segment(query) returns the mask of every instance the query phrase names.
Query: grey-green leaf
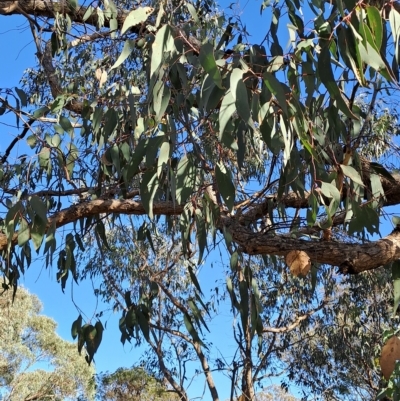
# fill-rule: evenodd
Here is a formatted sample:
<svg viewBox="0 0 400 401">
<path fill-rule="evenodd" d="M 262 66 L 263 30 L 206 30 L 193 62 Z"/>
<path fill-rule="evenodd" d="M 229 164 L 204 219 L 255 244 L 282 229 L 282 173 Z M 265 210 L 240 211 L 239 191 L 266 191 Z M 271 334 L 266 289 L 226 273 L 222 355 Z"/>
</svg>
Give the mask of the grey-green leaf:
<svg viewBox="0 0 400 401">
<path fill-rule="evenodd" d="M 231 174 L 227 167 L 221 162 L 216 165 L 215 170 L 215 174 L 218 187 L 220 193 L 227 206 L 229 211 L 232 212 L 234 206 L 235 196 L 235 188 L 232 182 Z"/>
</svg>

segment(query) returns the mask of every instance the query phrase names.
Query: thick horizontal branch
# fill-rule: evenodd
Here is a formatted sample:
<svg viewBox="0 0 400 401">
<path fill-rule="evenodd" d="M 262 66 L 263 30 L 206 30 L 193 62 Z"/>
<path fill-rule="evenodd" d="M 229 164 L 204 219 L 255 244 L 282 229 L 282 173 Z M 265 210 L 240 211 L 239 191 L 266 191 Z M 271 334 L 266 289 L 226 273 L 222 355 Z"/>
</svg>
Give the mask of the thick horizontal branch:
<svg viewBox="0 0 400 401">
<path fill-rule="evenodd" d="M 95 11 L 85 20 L 83 18 L 88 8 L 80 5 L 76 10 L 72 8 L 69 2 L 65 1 L 54 1 L 32 0 L 17 1 L 13 0 L 0 0 L 0 15 L 19 15 L 35 17 L 54 18 L 57 13 L 68 14 L 73 22 L 82 24 L 91 25 L 95 28 L 98 24 L 98 16 Z M 119 10 L 117 16 L 118 28 L 121 28 L 129 12 Z M 104 21 L 104 27 L 109 28 L 110 21 L 106 19 Z"/>
<path fill-rule="evenodd" d="M 235 217 L 222 216 L 218 224 L 219 230 L 227 229 L 231 232 L 233 240 L 240 246 L 242 251 L 251 255 L 269 255 L 284 256 L 292 250 L 301 250 L 307 253 L 312 262 L 339 266 L 343 273 L 355 274 L 374 269 L 400 258 L 400 230 L 396 229 L 388 236 L 375 242 L 360 244 L 331 241 L 320 241 L 291 238 L 284 236 L 259 233 L 254 233 L 248 228 L 238 223 Z M 77 221 L 82 218 L 105 213 L 111 213 L 131 215 L 145 215 L 146 211 L 141 202 L 133 200 L 103 200 L 99 199 L 74 205 L 60 211 L 49 218 L 47 228 L 48 229 L 54 225 L 58 228 Z M 153 215 L 178 215 L 183 212 L 184 206 L 171 202 L 154 202 L 153 209 Z M 0 250 L 5 250 L 7 246 L 7 236 L 0 233 Z M 12 240 L 13 244 L 17 243 L 18 234 L 16 233 Z"/>
<path fill-rule="evenodd" d="M 58 228 L 79 220 L 79 219 L 100 214 L 108 214 L 110 213 L 132 215 L 145 215 L 146 211 L 141 202 L 128 199 L 122 200 L 103 200 L 99 199 L 73 205 L 56 213 L 48 219 L 47 230 L 54 225 Z M 182 213 L 184 207 L 173 203 L 174 202 L 155 202 L 153 206 L 153 213 L 156 215 L 178 215 Z M 0 251 L 7 249 L 7 238 L 5 234 L 0 233 Z M 15 233 L 11 242 L 15 245 L 17 243 L 18 233 Z"/>
<path fill-rule="evenodd" d="M 254 233 L 249 229 L 239 224 L 232 218 L 226 218 L 223 225 L 230 228 L 233 239 L 241 248 L 242 252 L 252 255 L 271 255 L 284 256 L 289 252 L 293 250 L 301 250 L 306 252 L 310 258 L 312 262 L 331 265 L 339 267 L 343 273 L 355 274 L 374 269 L 400 258 L 400 230 L 396 229 L 388 236 L 378 241 L 361 244 L 339 242 L 333 241 L 318 241 L 284 237 L 279 235 L 273 236 L 266 234 Z"/>
</svg>

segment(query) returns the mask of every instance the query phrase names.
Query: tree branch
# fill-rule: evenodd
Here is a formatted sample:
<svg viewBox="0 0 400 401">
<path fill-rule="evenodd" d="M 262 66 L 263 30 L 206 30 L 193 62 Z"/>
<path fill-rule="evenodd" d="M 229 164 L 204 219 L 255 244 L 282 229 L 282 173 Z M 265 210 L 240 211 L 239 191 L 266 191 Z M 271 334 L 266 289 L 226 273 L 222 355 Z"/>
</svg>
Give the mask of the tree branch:
<svg viewBox="0 0 400 401">
<path fill-rule="evenodd" d="M 280 256 L 284 256 L 292 250 L 305 250 L 313 263 L 327 264 L 340 267 L 341 271 L 346 274 L 355 274 L 374 269 L 400 258 L 400 230 L 396 229 L 388 236 L 375 242 L 368 242 L 363 244 L 328 241 L 316 241 L 287 237 L 283 235 L 272 236 L 267 234 L 256 232 L 238 223 L 234 217 L 222 216 L 217 227 L 222 230 L 227 229 L 231 232 L 233 239 L 241 248 L 243 252 L 252 255 L 259 255 L 266 254 Z M 142 203 L 138 201 L 128 199 L 122 200 L 105 200 L 99 199 L 71 206 L 56 213 L 48 219 L 47 230 L 54 225 L 58 228 L 86 217 L 106 213 L 111 213 L 131 215 L 145 215 L 146 211 Z M 165 202 L 155 202 L 153 206 L 153 215 L 180 215 L 185 207 L 165 200 Z M 7 246 L 7 236 L 0 232 L 0 250 L 5 250 Z M 12 239 L 13 246 L 17 243 L 18 233 L 15 233 Z"/>
<path fill-rule="evenodd" d="M 327 302 L 325 299 L 318 307 L 296 318 L 295 322 L 291 324 L 284 327 L 267 327 L 263 328 L 263 333 L 286 333 L 291 331 L 298 327 L 302 321 L 303 321 L 326 306 Z"/>
</svg>

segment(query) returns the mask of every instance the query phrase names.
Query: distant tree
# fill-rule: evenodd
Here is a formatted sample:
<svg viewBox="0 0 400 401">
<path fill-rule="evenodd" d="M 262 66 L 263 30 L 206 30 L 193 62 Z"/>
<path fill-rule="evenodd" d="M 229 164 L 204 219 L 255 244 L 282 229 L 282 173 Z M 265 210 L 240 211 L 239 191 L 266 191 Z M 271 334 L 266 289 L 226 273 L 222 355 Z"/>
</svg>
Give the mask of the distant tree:
<svg viewBox="0 0 400 401">
<path fill-rule="evenodd" d="M 178 401 L 179 399 L 176 394 L 166 389 L 165 385 L 147 372 L 142 368 L 136 366 L 131 368 L 120 368 L 112 373 L 103 373 L 96 375 L 96 399 L 103 401 Z"/>
<path fill-rule="evenodd" d="M 0 400 L 5 401 L 35 401 L 76 399 L 82 395 L 89 400 L 93 399 L 94 393 L 94 386 L 93 379 L 94 369 L 88 366 L 84 358 L 77 353 L 75 345 L 60 338 L 55 332 L 56 324 L 52 319 L 40 314 L 42 306 L 38 298 L 21 287 L 17 292 L 13 303 L 11 290 L 0 294 Z"/>
<path fill-rule="evenodd" d="M 276 385 L 271 385 L 263 391 L 256 394 L 256 401 L 299 401 L 299 399 L 295 397 L 291 394 L 281 387 Z"/>
</svg>

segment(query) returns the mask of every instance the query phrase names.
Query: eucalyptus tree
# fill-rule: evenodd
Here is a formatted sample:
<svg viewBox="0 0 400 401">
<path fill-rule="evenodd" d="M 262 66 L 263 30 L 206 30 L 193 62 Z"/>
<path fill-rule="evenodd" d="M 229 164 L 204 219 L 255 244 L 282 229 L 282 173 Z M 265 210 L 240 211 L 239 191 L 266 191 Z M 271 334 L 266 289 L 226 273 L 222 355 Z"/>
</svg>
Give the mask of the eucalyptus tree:
<svg viewBox="0 0 400 401">
<path fill-rule="evenodd" d="M 176 401 L 180 399 L 173 393 L 168 391 L 163 384 L 154 377 L 147 373 L 143 368 L 137 367 L 133 367 L 129 369 L 121 368 L 112 373 L 102 373 L 96 375 L 96 399 L 103 401 Z"/>
<path fill-rule="evenodd" d="M 79 397 L 84 397 L 88 400 L 94 400 L 94 384 L 93 379 L 94 369 L 88 366 L 83 356 L 79 355 L 76 350 L 76 345 L 63 339 L 55 333 L 56 323 L 50 318 L 40 314 L 42 306 L 38 298 L 21 287 L 13 300 L 12 292 L 2 292 L 0 297 L 0 397 L 2 401 L 66 400 L 75 400 Z"/>
<path fill-rule="evenodd" d="M 44 254 L 47 265 L 57 261 L 58 277 L 63 289 L 69 276 L 77 280 L 76 254 L 85 248 L 82 238 L 91 230 L 98 243 L 107 242 L 104 218 L 138 214 L 137 230 L 150 242 L 161 226 L 180 243 L 179 253 L 200 263 L 214 246 L 222 240 L 230 256 L 231 271 L 227 289 L 243 326 L 240 342 L 248 353 L 264 326 L 263 311 L 257 307 L 257 286 L 253 285 L 253 271 L 246 262 L 251 255 L 264 255 L 266 272 L 273 271 L 272 259 L 302 254 L 297 263 L 328 271 L 335 265 L 343 275 L 356 275 L 392 265 L 395 282 L 395 311 L 398 299 L 399 217 L 393 216 L 392 232 L 377 240 L 383 220 L 399 202 L 400 178 L 396 172 L 398 148 L 396 143 L 397 127 L 398 49 L 400 14 L 397 2 L 313 1 L 263 2 L 261 8 L 267 22 L 262 43 L 251 43 L 249 34 L 239 19 L 221 12 L 211 0 L 146 2 L 106 1 L 94 3 L 0 0 L 0 16 L 22 15 L 26 20 L 36 47 L 37 65 L 28 67 L 19 88 L 2 88 L 0 113 L 16 117 L 16 133 L 1 156 L 1 188 L 4 219 L 0 242 L 3 259 L 2 270 L 13 288 L 19 276 L 32 261 L 32 250 Z M 101 341 L 102 323 L 83 325 L 79 319 L 73 328 L 81 349 L 86 344 L 89 362 Z M 253 366 L 247 363 L 244 396 L 253 399 Z M 135 315 L 147 331 L 145 303 Z M 202 353 L 204 346 L 193 330 L 188 330 L 191 340 Z"/>
</svg>

